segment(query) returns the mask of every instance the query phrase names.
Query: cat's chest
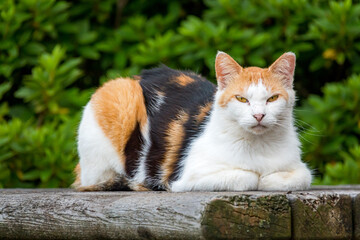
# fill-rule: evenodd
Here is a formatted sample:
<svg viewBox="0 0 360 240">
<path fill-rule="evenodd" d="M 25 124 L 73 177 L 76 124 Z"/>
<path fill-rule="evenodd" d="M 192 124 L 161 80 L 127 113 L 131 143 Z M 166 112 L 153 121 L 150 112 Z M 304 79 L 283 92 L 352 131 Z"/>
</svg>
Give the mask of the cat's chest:
<svg viewBox="0 0 360 240">
<path fill-rule="evenodd" d="M 196 164 L 200 167 L 211 168 L 240 168 L 255 171 L 265 175 L 268 172 L 272 172 L 274 169 L 279 170 L 287 166 L 298 157 L 298 152 L 289 144 L 286 148 L 280 144 L 261 144 L 244 139 L 237 141 L 226 140 L 220 141 L 216 141 L 215 139 L 204 136 L 193 143 L 186 161 L 190 164 Z"/>
</svg>

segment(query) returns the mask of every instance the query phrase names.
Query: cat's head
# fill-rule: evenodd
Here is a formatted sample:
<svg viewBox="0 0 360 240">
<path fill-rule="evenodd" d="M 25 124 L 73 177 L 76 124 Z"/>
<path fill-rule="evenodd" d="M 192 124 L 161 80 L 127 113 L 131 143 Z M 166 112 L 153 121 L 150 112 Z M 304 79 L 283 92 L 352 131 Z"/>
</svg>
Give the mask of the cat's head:
<svg viewBox="0 0 360 240">
<path fill-rule="evenodd" d="M 284 126 L 286 120 L 290 119 L 292 115 L 292 111 L 295 100 L 295 93 L 293 89 L 293 79 L 296 58 L 294 53 L 290 52 L 285 53 L 281 56 L 268 68 L 264 68 L 253 67 L 243 68 L 233 59 L 227 54 L 223 52 L 218 52 L 215 65 L 218 86 L 218 90 L 216 96 L 216 104 L 221 109 L 234 121 L 238 123 L 241 128 L 253 134 L 260 135 L 265 133 L 273 129 L 278 126 Z"/>
</svg>

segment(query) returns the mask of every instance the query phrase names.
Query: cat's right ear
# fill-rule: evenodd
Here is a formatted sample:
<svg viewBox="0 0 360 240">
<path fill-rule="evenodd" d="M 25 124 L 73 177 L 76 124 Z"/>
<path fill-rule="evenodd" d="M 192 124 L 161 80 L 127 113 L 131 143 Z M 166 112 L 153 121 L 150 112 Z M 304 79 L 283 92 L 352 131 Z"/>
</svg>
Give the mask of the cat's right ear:
<svg viewBox="0 0 360 240">
<path fill-rule="evenodd" d="M 221 51 L 218 51 L 215 62 L 215 66 L 216 76 L 219 88 L 221 90 L 225 88 L 231 79 L 235 78 L 242 70 L 242 67 L 232 58 L 227 54 Z"/>
</svg>

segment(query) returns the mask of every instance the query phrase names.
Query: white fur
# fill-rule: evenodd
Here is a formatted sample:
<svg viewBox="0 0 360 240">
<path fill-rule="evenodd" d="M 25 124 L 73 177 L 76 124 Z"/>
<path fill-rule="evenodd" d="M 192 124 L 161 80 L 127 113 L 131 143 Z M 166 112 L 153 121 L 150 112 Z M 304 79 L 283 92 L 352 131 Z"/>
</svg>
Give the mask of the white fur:
<svg viewBox="0 0 360 240">
<path fill-rule="evenodd" d="M 150 120 L 147 120 L 146 126 L 144 131 L 143 132 L 144 142 L 140 155 L 139 164 L 138 166 L 135 174 L 131 181 L 136 184 L 143 184 L 145 183 L 146 175 L 146 167 L 145 163 L 151 144 L 149 133 L 150 132 L 149 121 Z"/>
<path fill-rule="evenodd" d="M 90 102 L 85 107 L 79 128 L 78 137 L 78 151 L 80 159 L 81 175 L 81 187 L 88 186 L 104 182 L 113 178 L 116 172 L 124 175 L 125 172 L 118 154 L 109 139 L 104 134 L 96 120 L 95 115 Z"/>
<path fill-rule="evenodd" d="M 307 189 L 311 183 L 311 174 L 309 170 L 300 158 L 300 144 L 293 124 L 292 109 L 295 99 L 295 94 L 293 90 L 288 90 L 289 100 L 281 98 L 273 102 L 267 103 L 267 99 L 272 96 L 260 79 L 258 83 L 250 86 L 245 96 L 250 103 L 242 103 L 234 99 L 229 102 L 226 108 L 220 107 L 218 103 L 220 97 L 223 92 L 219 90 L 216 95 L 215 103 L 208 123 L 202 135 L 191 144 L 188 156 L 184 159 L 181 177 L 171 185 L 171 190 L 175 192 L 183 191 L 210 190 L 216 191 L 227 190 L 241 191 L 246 190 L 294 190 Z M 261 122 L 266 128 L 253 129 L 258 123 L 253 114 L 266 114 Z"/>
<path fill-rule="evenodd" d="M 164 95 L 160 93 L 159 92 L 156 96 L 156 98 L 155 102 L 153 106 L 150 106 L 151 110 L 152 111 L 156 112 L 160 110 L 161 106 L 165 103 L 165 95 Z"/>
</svg>

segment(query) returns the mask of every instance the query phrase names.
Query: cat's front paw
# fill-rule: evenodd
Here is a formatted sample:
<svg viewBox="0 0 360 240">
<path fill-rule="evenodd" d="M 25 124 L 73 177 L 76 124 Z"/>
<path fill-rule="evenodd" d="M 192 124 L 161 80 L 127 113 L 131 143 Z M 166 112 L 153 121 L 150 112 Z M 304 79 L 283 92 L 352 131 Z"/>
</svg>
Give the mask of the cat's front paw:
<svg viewBox="0 0 360 240">
<path fill-rule="evenodd" d="M 311 183 L 311 176 L 310 171 L 306 170 L 302 171 L 277 172 L 264 176 L 260 177 L 259 181 L 258 190 L 273 191 L 279 191 L 300 190 L 304 190 L 309 188 Z"/>
<path fill-rule="evenodd" d="M 240 169 L 234 170 L 230 170 L 219 171 L 215 174 L 209 174 L 201 177 L 178 180 L 172 184 L 171 189 L 172 192 L 197 191 L 245 191 L 256 190 L 258 185 L 259 177 L 257 173 L 249 171 L 239 170 Z"/>
</svg>

